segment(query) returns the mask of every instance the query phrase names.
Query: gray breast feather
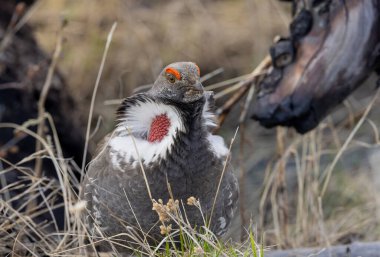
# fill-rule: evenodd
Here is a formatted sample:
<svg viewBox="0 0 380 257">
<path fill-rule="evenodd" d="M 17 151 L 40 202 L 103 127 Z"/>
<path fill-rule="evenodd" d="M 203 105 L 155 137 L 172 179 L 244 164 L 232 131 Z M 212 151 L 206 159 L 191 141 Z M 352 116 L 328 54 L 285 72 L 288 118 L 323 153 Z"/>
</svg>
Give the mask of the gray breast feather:
<svg viewBox="0 0 380 257">
<path fill-rule="evenodd" d="M 215 231 L 216 235 L 220 236 L 226 233 L 228 228 L 235 213 L 237 208 L 238 203 L 239 191 L 238 182 L 231 170 L 230 172 L 226 172 L 225 177 L 223 188 L 221 190 L 221 194 L 224 198 L 221 203 L 217 212 L 220 216 L 217 216 L 216 225 Z"/>
<path fill-rule="evenodd" d="M 152 203 L 147 192 L 146 185 L 140 167 L 133 167 L 126 162 L 122 164 L 123 172 L 113 166 L 107 149 L 99 154 L 90 164 L 83 184 L 82 199 L 87 202 L 87 224 L 93 233 L 111 236 L 122 233 L 129 233 L 130 229 L 142 230 L 151 234 L 160 236 L 157 213 L 152 210 Z M 219 158 L 220 162 L 217 166 L 212 166 L 205 172 L 192 176 L 189 180 L 184 173 L 179 173 L 171 178 L 173 183 L 171 184 L 175 198 L 186 202 L 188 196 L 194 196 L 201 199 L 201 204 L 204 203 L 206 215 L 210 214 L 211 206 L 215 196 L 216 186 L 219 180 L 225 159 L 225 156 Z M 221 236 L 227 231 L 236 208 L 238 196 L 238 183 L 229 164 L 226 169 L 214 211 L 212 227 L 211 228 L 216 235 Z M 164 168 L 159 162 L 143 168 L 147 175 L 151 191 L 154 199 L 166 199 L 170 196 L 167 190 L 167 178 L 163 172 Z M 191 224 L 199 227 L 204 225 L 200 213 L 195 213 L 189 218 Z M 199 161 L 194 163 L 199 170 Z M 215 162 L 219 160 L 214 156 Z M 166 168 L 171 167 L 167 163 Z M 210 158 L 203 161 L 210 161 Z M 157 226 L 152 230 L 152 226 Z"/>
</svg>

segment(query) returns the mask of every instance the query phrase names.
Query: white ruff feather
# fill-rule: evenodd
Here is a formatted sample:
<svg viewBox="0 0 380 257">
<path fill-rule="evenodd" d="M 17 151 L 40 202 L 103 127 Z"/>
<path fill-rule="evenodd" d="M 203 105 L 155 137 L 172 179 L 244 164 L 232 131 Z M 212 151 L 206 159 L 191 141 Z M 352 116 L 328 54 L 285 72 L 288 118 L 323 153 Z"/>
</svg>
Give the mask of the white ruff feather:
<svg viewBox="0 0 380 257">
<path fill-rule="evenodd" d="M 209 142 L 211 150 L 213 151 L 215 155 L 219 158 L 227 156 L 229 150 L 228 149 L 225 144 L 224 140 L 221 136 L 213 135 L 210 132 L 207 137 L 207 139 Z M 210 109 L 209 103 L 210 102 L 206 101 L 202 114 L 203 118 L 204 118 L 206 127 L 211 130 L 216 127 L 217 127 L 217 120 L 215 114 Z"/>
<path fill-rule="evenodd" d="M 148 102 L 141 102 L 134 106 L 128 108 L 124 117 L 121 120 L 115 131 L 118 134 L 109 141 L 110 151 L 110 155 L 113 166 L 121 171 L 124 171 L 122 164 L 127 164 L 135 167 L 139 165 L 139 157 L 144 165 L 147 165 L 158 160 L 160 158 L 165 158 L 167 154 L 171 151 L 175 139 L 178 132 L 185 132 L 185 128 L 179 113 L 174 107 L 160 103 L 153 102 L 148 100 Z M 146 140 L 152 122 L 155 117 L 163 114 L 166 114 L 170 121 L 170 125 L 168 133 L 160 142 L 150 142 Z M 228 150 L 225 145 L 222 137 L 213 135 L 210 132 L 207 138 L 210 144 L 210 148 L 217 157 L 227 156 Z M 216 126 L 215 120 L 215 116 L 209 109 L 207 101 L 202 114 L 205 121 L 205 126 L 210 127 Z"/>
<path fill-rule="evenodd" d="M 177 133 L 185 130 L 182 120 L 179 114 L 175 108 L 161 103 L 156 103 L 152 101 L 148 101 L 129 108 L 115 131 L 122 133 L 110 140 L 111 154 L 111 159 L 114 166 L 119 167 L 121 171 L 123 169 L 119 166 L 121 156 L 124 160 L 123 161 L 132 165 L 133 166 L 137 166 L 140 158 L 144 165 L 148 164 L 155 161 L 159 158 L 165 158 L 167 153 L 171 151 L 172 146 Z M 155 117 L 163 114 L 166 114 L 170 121 L 170 125 L 168 133 L 160 142 L 150 142 L 146 140 L 152 122 Z M 132 132 L 132 136 L 129 132 L 128 128 Z M 132 164 L 129 160 L 133 160 Z"/>
<path fill-rule="evenodd" d="M 229 151 L 225 144 L 224 139 L 220 136 L 209 134 L 207 137 L 211 147 L 211 149 L 218 158 L 222 158 L 221 157 L 227 156 L 227 155 Z"/>
<path fill-rule="evenodd" d="M 209 128 L 212 128 L 210 129 L 217 127 L 217 121 L 215 115 L 210 109 L 209 103 L 207 100 L 203 108 L 202 115 L 205 121 L 205 125 Z"/>
</svg>

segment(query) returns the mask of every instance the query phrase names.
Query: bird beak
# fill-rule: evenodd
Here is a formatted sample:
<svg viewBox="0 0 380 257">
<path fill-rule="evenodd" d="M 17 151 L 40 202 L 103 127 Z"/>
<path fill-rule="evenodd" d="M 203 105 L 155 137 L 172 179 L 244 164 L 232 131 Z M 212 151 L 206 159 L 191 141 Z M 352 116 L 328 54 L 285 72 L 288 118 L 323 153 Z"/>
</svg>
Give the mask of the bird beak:
<svg viewBox="0 0 380 257">
<path fill-rule="evenodd" d="M 200 81 L 197 81 L 193 86 L 194 88 L 198 90 L 203 92 L 204 90 L 203 86 Z"/>
<path fill-rule="evenodd" d="M 206 100 L 210 101 L 214 101 L 214 92 L 212 91 L 205 91 L 204 93 Z"/>
<path fill-rule="evenodd" d="M 184 96 L 184 101 L 187 102 L 193 102 L 198 100 L 202 98 L 204 93 L 204 89 L 200 81 L 199 81 L 194 84 L 193 84 L 189 90 L 187 90 Z"/>
</svg>

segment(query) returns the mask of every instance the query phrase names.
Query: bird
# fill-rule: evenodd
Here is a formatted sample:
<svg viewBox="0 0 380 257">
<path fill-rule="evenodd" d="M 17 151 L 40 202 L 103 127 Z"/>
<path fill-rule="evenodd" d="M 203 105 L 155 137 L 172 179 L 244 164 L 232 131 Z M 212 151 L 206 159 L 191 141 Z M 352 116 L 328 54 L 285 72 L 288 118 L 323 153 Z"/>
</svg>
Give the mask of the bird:
<svg viewBox="0 0 380 257">
<path fill-rule="evenodd" d="M 115 128 L 104 140 L 97 155 L 90 163 L 82 185 L 82 198 L 86 206 L 85 222 L 91 235 L 100 235 L 109 238 L 127 234 L 130 229 L 158 242 L 164 237 L 157 210 L 160 204 L 174 200 L 177 205 L 179 200 L 186 203 L 182 205 L 190 226 L 199 228 L 205 225 L 205 217 L 212 217 L 208 227 L 217 236 L 224 236 L 236 211 L 239 192 L 238 184 L 229 158 L 230 152 L 221 136 L 213 135 L 212 131 L 216 125 L 215 115 L 211 109 L 214 104 L 213 93 L 204 89 L 201 83 L 199 66 L 192 62 L 176 62 L 165 67 L 160 74 L 149 91 L 135 94 L 124 99 L 117 111 Z M 100 249 L 111 249 L 121 252 L 128 251 L 124 245 L 133 244 L 130 238 L 120 238 L 116 244 L 110 240 L 101 244 Z M 197 200 L 201 210 L 185 202 L 189 199 Z M 152 199 L 156 200 L 156 208 L 152 207 Z"/>
</svg>

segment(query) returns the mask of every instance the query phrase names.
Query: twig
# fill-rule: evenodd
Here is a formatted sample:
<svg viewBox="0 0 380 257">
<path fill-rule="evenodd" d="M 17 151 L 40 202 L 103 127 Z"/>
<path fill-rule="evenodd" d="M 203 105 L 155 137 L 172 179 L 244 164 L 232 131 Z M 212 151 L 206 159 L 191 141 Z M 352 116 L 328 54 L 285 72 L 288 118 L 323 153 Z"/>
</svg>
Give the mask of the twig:
<svg viewBox="0 0 380 257">
<path fill-rule="evenodd" d="M 0 53 L 4 51 L 5 48 L 9 45 L 12 40 L 13 36 L 15 33 L 15 27 L 18 21 L 25 11 L 26 5 L 25 7 L 25 3 L 19 3 L 18 5 L 17 3 L 15 10 L 12 15 L 10 22 L 3 37 L 1 42 L 0 43 Z"/>
<path fill-rule="evenodd" d="M 0 43 L 0 53 L 4 51 L 8 45 L 12 42 L 13 37 L 26 23 L 30 18 L 41 2 L 41 1 L 36 2 L 31 8 L 28 9 L 26 13 L 25 14 L 26 8 L 26 7 L 25 3 L 21 2 L 17 4 L 14 12 L 11 18 L 10 24 L 9 24 L 3 37 Z"/>
<path fill-rule="evenodd" d="M 200 78 L 200 81 L 203 82 L 208 80 L 215 76 L 219 75 L 220 73 L 224 72 L 224 69 L 223 68 L 219 68 L 211 72 L 206 74 Z"/>
<path fill-rule="evenodd" d="M 260 75 L 271 65 L 271 58 L 268 54 L 261 62 L 253 71 L 251 74 L 249 74 L 247 78 L 233 86 L 231 88 L 235 89 L 239 89 L 223 106 L 218 109 L 217 109 L 216 113 L 218 116 L 218 123 L 219 127 L 222 125 L 226 117 L 231 110 L 234 105 L 241 99 L 248 90 L 250 85 L 252 85 L 252 83 L 255 83 L 259 76 Z M 217 98 L 221 96 L 222 95 L 218 94 L 214 97 Z"/>
<path fill-rule="evenodd" d="M 153 85 L 153 83 L 149 83 L 151 84 L 142 85 L 137 87 L 133 89 L 132 93 L 137 93 L 149 90 Z M 111 99 L 110 101 L 112 101 Z"/>
<path fill-rule="evenodd" d="M 245 87 L 241 87 L 238 92 L 237 92 L 230 98 L 228 100 L 223 106 L 216 110 L 216 113 L 218 117 L 218 127 L 219 127 L 224 123 L 225 119 L 231 110 L 234 105 L 241 99 L 248 90 L 249 89 L 246 85 Z"/>
<path fill-rule="evenodd" d="M 120 105 L 122 103 L 123 99 L 111 99 L 109 100 L 105 100 L 103 104 L 106 105 Z"/>
<path fill-rule="evenodd" d="M 222 87 L 224 87 L 234 83 L 237 83 L 247 78 L 248 75 L 243 75 L 238 77 L 237 77 L 226 80 L 213 84 L 206 86 L 205 89 L 209 90 L 213 90 L 218 89 Z"/>
<path fill-rule="evenodd" d="M 254 81 L 258 77 L 265 74 L 266 72 L 267 71 L 263 71 L 256 74 L 252 77 L 251 75 L 246 76 L 251 79 L 249 80 L 251 81 L 243 81 L 232 86 L 227 88 L 224 90 L 216 94 L 215 97 L 217 99 L 221 98 L 236 91 L 242 87 L 250 86 Z M 243 82 L 248 82 L 248 84 L 246 83 Z"/>
<path fill-rule="evenodd" d="M 223 72 L 224 70 L 223 68 L 219 68 L 211 72 L 206 74 L 200 78 L 200 81 L 203 82 Z M 151 84 L 142 85 L 137 87 L 133 89 L 132 93 L 137 93 L 149 90 L 153 85 L 153 83 L 149 83 Z M 112 101 L 111 99 L 110 101 Z M 118 104 L 117 102 L 116 104 Z"/>
<path fill-rule="evenodd" d="M 243 106 L 242 109 L 239 120 L 239 124 L 241 124 L 245 123 L 248 114 L 248 110 L 253 97 L 255 91 L 255 87 L 254 86 L 250 87 L 250 88 Z"/>
</svg>

